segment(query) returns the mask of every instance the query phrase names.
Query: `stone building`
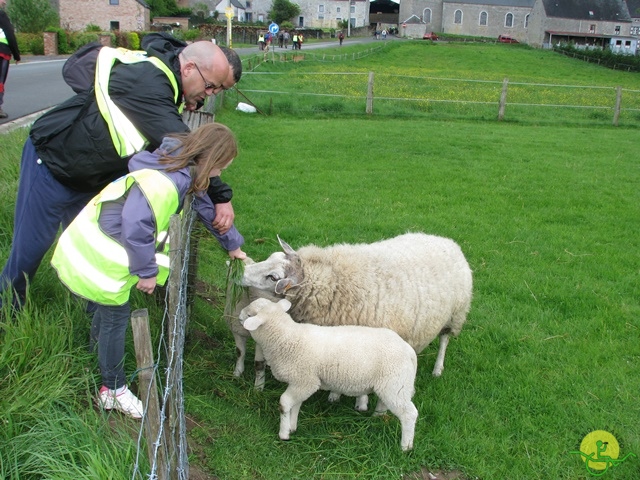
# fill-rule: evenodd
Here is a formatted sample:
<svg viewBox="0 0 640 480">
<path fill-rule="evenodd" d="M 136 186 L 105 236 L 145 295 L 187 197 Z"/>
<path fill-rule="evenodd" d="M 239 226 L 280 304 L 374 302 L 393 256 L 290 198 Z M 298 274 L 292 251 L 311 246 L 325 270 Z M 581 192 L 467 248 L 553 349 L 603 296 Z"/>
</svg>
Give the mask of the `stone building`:
<svg viewBox="0 0 640 480">
<path fill-rule="evenodd" d="M 634 44 L 630 37 L 637 36 L 640 29 L 640 21 L 633 33 L 632 28 L 632 19 L 625 0 L 425 0 L 400 0 L 400 22 L 411 20 L 413 24 L 400 31 L 401 35 L 419 37 L 420 29 L 415 27 L 415 17 L 421 18 L 423 33 L 432 31 L 445 33 L 496 38 L 500 35 L 506 35 L 524 43 L 538 47 L 550 47 L 556 41 L 568 42 L 586 46 L 595 46 L 615 45 L 622 41 L 622 45 Z M 640 0 L 628 0 L 636 6 L 636 16 L 640 18 Z"/>
<path fill-rule="evenodd" d="M 150 27 L 150 7 L 142 0 L 57 0 L 56 4 L 61 27 L 74 31 L 84 30 L 90 24 L 99 26 L 104 31 L 116 30 L 125 31 L 148 31 Z"/>
</svg>

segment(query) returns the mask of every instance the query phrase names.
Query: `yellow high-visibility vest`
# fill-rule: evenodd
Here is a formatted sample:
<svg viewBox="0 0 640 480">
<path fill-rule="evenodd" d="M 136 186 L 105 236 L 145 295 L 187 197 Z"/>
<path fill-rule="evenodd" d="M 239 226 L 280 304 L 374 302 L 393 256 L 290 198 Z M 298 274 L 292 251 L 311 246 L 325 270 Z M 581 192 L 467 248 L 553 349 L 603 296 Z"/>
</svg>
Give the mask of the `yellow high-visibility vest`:
<svg viewBox="0 0 640 480">
<path fill-rule="evenodd" d="M 98 55 L 95 74 L 95 92 L 97 104 L 102 116 L 107 123 L 112 141 L 116 150 L 122 159 L 142 150 L 148 145 L 148 141 L 129 120 L 110 98 L 108 89 L 111 70 L 116 61 L 127 64 L 132 64 L 145 61 L 151 63 L 165 73 L 172 85 L 174 92 L 174 102 L 177 103 L 180 94 L 174 73 L 157 57 L 148 57 L 144 51 L 134 51 L 120 48 L 102 47 Z"/>
<path fill-rule="evenodd" d="M 176 214 L 179 204 L 178 190 L 172 181 L 163 173 L 157 170 L 143 169 L 124 176 L 110 184 L 91 200 L 62 234 L 56 246 L 51 263 L 57 272 L 60 279 L 72 292 L 79 296 L 103 305 L 122 305 L 128 301 L 131 287 L 140 279 L 130 273 L 127 253 L 123 246 L 101 231 L 98 220 L 103 202 L 118 200 L 136 183 L 150 204 L 155 219 L 156 231 L 156 247 L 165 246 L 163 252 L 158 252 L 155 257 L 159 270 L 157 277 L 157 285 L 163 285 L 169 276 L 169 263 L 167 237 L 171 215 Z"/>
</svg>

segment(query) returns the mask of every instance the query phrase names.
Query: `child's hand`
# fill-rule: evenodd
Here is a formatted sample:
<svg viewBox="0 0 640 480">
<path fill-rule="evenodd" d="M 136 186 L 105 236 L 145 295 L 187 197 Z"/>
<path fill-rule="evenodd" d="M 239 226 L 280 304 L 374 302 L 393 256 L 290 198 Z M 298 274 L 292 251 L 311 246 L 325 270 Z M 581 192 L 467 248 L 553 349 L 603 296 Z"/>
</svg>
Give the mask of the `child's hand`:
<svg viewBox="0 0 640 480">
<path fill-rule="evenodd" d="M 247 256 L 245 252 L 244 252 L 239 248 L 228 252 L 230 258 L 235 259 L 239 259 L 243 260 L 247 258 Z"/>
<path fill-rule="evenodd" d="M 155 276 L 151 278 L 139 279 L 136 288 L 144 293 L 152 294 L 156 286 L 157 281 Z"/>
</svg>

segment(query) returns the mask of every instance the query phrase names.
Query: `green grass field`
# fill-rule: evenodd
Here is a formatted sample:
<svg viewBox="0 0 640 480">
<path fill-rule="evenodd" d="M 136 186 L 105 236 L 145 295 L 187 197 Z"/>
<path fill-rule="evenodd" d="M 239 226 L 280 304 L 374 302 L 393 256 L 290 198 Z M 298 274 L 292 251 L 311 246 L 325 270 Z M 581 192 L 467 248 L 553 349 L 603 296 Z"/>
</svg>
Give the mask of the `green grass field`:
<svg viewBox="0 0 640 480">
<path fill-rule="evenodd" d="M 423 479 L 427 472 L 453 472 L 463 479 L 591 479 L 578 452 L 582 439 L 592 431 L 607 430 L 620 444 L 619 458 L 630 453 L 640 456 L 639 395 L 640 240 L 637 233 L 640 200 L 636 129 L 605 126 L 524 125 L 506 122 L 417 118 L 340 118 L 245 114 L 226 109 L 215 118 L 236 131 L 241 153 L 222 177 L 234 187 L 235 222 L 247 241 L 243 249 L 257 261 L 277 250 L 277 234 L 295 248 L 311 243 L 371 242 L 414 230 L 450 237 L 460 244 L 474 272 L 474 298 L 468 321 L 459 338 L 450 342 L 442 378 L 431 377 L 437 341 L 420 354 L 414 401 L 420 414 L 412 453 L 402 454 L 398 419 L 356 412 L 351 397 L 329 405 L 326 392 L 317 393 L 303 405 L 297 431 L 289 442 L 278 441 L 278 399 L 285 387 L 268 375 L 264 392 L 254 391 L 251 360 L 242 379 L 232 377 L 236 348 L 221 316 L 227 257 L 212 239 L 201 240 L 199 274 L 206 287 L 196 302 L 185 352 L 185 387 L 192 479 Z M 71 304 L 48 264 L 43 266 L 31 290 L 31 305 L 0 337 L 0 478 L 131 479 L 136 447 L 135 422 L 108 422 L 89 406 L 96 382 L 95 359 L 86 352 L 89 322 L 79 306 Z M 565 67 L 576 80 L 611 86 L 634 78 L 543 52 L 495 45 L 495 54 L 526 78 L 561 82 Z M 0 152 L 0 188 L 6 200 L 0 208 L 0 256 L 8 254 L 22 131 L 3 136 Z M 454 46 L 468 61 L 451 61 L 451 77 L 465 68 L 502 77 L 499 65 L 475 59 L 476 47 Z M 632 456 L 605 471 L 601 478 L 623 480 L 640 478 L 640 459 Z M 379 59 L 386 69 L 396 56 L 401 65 L 409 61 L 400 50 Z M 545 71 L 531 59 L 545 56 L 554 67 Z M 153 303 L 135 296 L 134 309 Z M 128 372 L 135 369 L 129 343 Z"/>
</svg>

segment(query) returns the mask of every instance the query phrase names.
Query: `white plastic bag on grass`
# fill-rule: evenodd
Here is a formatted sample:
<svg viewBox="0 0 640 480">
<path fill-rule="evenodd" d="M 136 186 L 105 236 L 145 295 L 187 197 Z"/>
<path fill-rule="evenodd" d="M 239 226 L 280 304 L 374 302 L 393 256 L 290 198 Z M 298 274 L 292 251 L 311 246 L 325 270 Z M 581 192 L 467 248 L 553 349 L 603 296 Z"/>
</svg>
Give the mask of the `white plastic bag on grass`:
<svg viewBox="0 0 640 480">
<path fill-rule="evenodd" d="M 239 102 L 235 110 L 239 110 L 243 112 L 250 113 L 256 113 L 256 108 L 251 105 L 247 104 L 248 103 Z"/>
</svg>

